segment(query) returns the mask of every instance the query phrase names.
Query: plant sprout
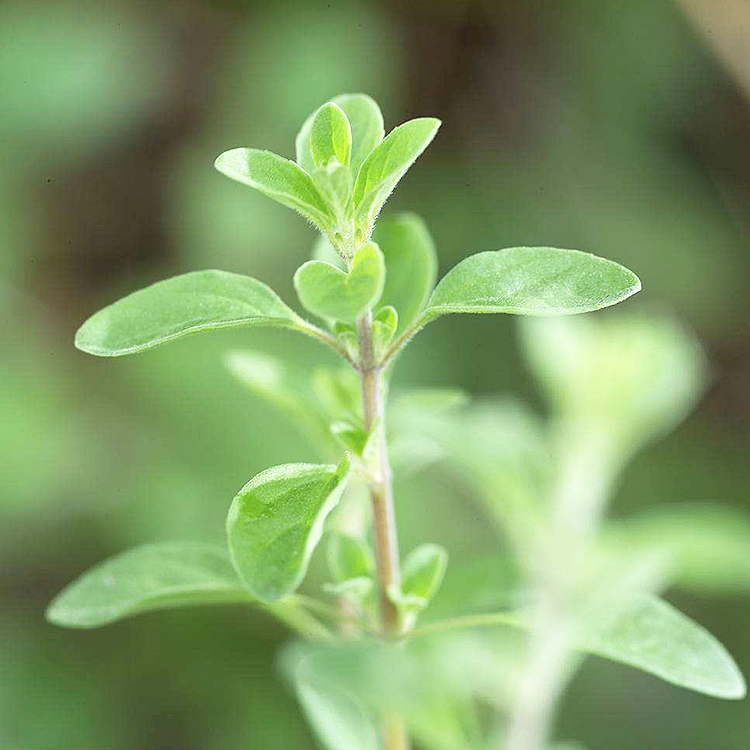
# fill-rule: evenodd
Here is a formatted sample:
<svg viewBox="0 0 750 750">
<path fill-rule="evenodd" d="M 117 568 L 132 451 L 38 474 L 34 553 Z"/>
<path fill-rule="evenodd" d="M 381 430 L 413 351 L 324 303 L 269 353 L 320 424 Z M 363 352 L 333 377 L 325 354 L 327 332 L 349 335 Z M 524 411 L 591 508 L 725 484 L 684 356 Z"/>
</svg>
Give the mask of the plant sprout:
<svg viewBox="0 0 750 750">
<path fill-rule="evenodd" d="M 441 121 L 428 117 L 411 120 L 385 134 L 380 107 L 364 94 L 345 94 L 325 103 L 307 118 L 296 139 L 296 160 L 253 148 L 230 149 L 215 160 L 218 171 L 297 211 L 320 232 L 312 257 L 293 274 L 300 304 L 317 322 L 301 316 L 260 280 L 218 270 L 195 271 L 153 284 L 97 312 L 78 329 L 75 346 L 87 353 L 108 357 L 139 353 L 193 333 L 233 327 L 276 326 L 309 336 L 338 355 L 342 366 L 296 374 L 291 364 L 254 351 L 229 352 L 225 365 L 244 384 L 288 413 L 318 454 L 335 455 L 334 463 L 287 464 L 263 470 L 238 491 L 227 512 L 227 547 L 192 542 L 151 544 L 122 553 L 94 567 L 55 598 L 47 612 L 50 621 L 67 627 L 94 628 L 147 610 L 234 601 L 263 609 L 289 626 L 302 639 L 284 652 L 281 662 L 324 748 L 405 750 L 413 737 L 424 747 L 542 749 L 556 698 L 571 673 L 574 653 L 593 652 L 653 673 L 674 683 L 718 697 L 740 698 L 745 685 L 730 657 L 712 635 L 652 594 L 672 572 L 658 544 L 624 525 L 599 534 L 606 497 L 618 469 L 649 435 L 663 429 L 696 389 L 667 387 L 647 396 L 673 350 L 649 335 L 649 327 L 611 333 L 540 317 L 584 314 L 617 304 L 640 290 L 639 278 L 619 264 L 584 252 L 550 247 L 515 247 L 467 256 L 436 283 L 437 253 L 425 223 L 411 212 L 378 218 L 389 194 L 437 134 Z M 467 407 L 460 391 L 418 388 L 388 396 L 397 357 L 425 325 L 451 313 L 508 313 L 541 323 L 523 327 L 526 352 L 560 413 L 547 436 L 518 406 Z M 460 574 L 461 592 L 452 609 L 436 616 L 449 593 L 450 571 L 446 549 L 429 540 L 400 556 L 393 493 L 393 472 L 414 472 L 441 460 L 465 477 L 512 543 L 526 592 L 519 600 L 505 580 L 491 585 L 488 601 L 505 604 L 495 612 L 467 613 L 479 575 Z M 531 630 L 526 659 L 510 667 L 485 640 L 503 626 Z M 320 598 L 299 592 L 313 553 L 324 534 L 331 577 Z M 511 681 L 510 721 L 477 714 L 477 703 L 500 708 L 503 679 Z M 620 346 L 631 346 L 632 372 L 619 370 Z M 467 665 L 468 675 L 447 674 L 447 661 Z M 508 565 L 496 559 L 487 570 L 494 581 Z M 477 648 L 486 649 L 482 670 L 470 669 Z M 601 378 L 618 378 L 617 388 L 603 389 Z M 637 369 L 641 362 L 652 362 L 652 372 Z"/>
</svg>

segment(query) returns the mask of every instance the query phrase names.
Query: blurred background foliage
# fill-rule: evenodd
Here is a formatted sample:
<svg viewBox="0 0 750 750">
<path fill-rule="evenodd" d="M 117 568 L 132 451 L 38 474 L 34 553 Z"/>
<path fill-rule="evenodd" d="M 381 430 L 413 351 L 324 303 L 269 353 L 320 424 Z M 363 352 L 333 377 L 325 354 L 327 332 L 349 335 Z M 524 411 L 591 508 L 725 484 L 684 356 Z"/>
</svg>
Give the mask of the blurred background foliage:
<svg viewBox="0 0 750 750">
<path fill-rule="evenodd" d="M 0 6 L 0 326 L 0 672 L 0 748 L 314 747 L 313 739 L 277 666 L 277 651 L 287 636 L 272 619 L 238 607 L 156 613 L 91 633 L 57 630 L 42 619 L 51 595 L 95 561 L 131 545 L 160 539 L 222 539 L 226 510 L 236 489 L 269 464 L 317 459 L 304 439 L 269 405 L 231 378 L 222 363 L 226 350 L 247 346 L 307 368 L 321 357 L 315 344 L 282 333 L 255 331 L 196 337 L 138 357 L 107 361 L 84 356 L 71 346 L 74 330 L 91 311 L 133 289 L 176 272 L 213 267 L 255 275 L 294 304 L 291 273 L 310 253 L 314 233 L 288 211 L 223 178 L 211 168 L 216 154 L 233 146 L 261 146 L 291 157 L 298 124 L 319 104 L 341 91 L 366 91 L 381 103 L 388 128 L 413 116 L 436 115 L 445 122 L 438 138 L 389 203 L 389 210 L 412 209 L 424 216 L 437 243 L 442 271 L 471 252 L 524 244 L 580 248 L 620 261 L 641 275 L 645 291 L 626 304 L 632 313 L 666 309 L 697 333 L 708 359 L 706 394 L 694 414 L 630 463 L 618 483 L 610 515 L 621 518 L 654 504 L 717 501 L 742 509 L 748 505 L 750 430 L 750 296 L 750 106 L 750 7 L 742 0 L 515 2 L 280 1 L 274 3 L 190 0 L 145 4 L 133 1 L 9 0 Z M 713 701 L 606 662 L 590 658 L 565 697 L 556 734 L 580 739 L 593 749 L 744 750 L 750 745 L 750 717 L 743 703 Z M 542 415 L 546 408 L 520 355 L 516 326 L 511 318 L 458 316 L 426 329 L 401 359 L 395 385 L 459 386 L 475 397 L 519 396 Z M 447 546 L 456 564 L 467 551 L 494 553 L 503 542 L 489 529 L 468 488 L 438 470 L 397 478 L 397 510 L 404 551 L 429 538 Z M 750 673 L 749 600 L 730 585 L 725 596 L 668 591 L 668 598 L 713 631 Z M 308 588 L 318 591 L 323 564 L 317 559 Z M 613 388 L 623 380 L 614 366 Z"/>
</svg>

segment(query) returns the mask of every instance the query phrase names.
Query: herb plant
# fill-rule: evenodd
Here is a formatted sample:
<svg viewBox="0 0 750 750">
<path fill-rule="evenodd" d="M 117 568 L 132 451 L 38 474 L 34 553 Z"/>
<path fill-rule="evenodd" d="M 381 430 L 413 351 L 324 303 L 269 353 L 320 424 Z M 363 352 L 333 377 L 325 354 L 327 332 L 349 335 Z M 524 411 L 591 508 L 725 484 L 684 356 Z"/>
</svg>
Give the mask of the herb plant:
<svg viewBox="0 0 750 750">
<path fill-rule="evenodd" d="M 541 750 L 556 698 L 573 670 L 575 652 L 593 652 L 707 694 L 730 698 L 744 695 L 744 683 L 730 657 L 710 634 L 650 592 L 685 571 L 650 537 L 621 528 L 600 529 L 605 500 L 618 470 L 650 433 L 668 427 L 681 393 L 668 383 L 649 400 L 648 393 L 671 355 L 685 372 L 678 335 L 668 327 L 661 340 L 646 327 L 601 330 L 555 320 L 522 327 L 528 356 L 559 410 L 546 435 L 521 407 L 507 402 L 467 408 L 462 393 L 445 389 L 412 389 L 389 401 L 389 386 L 397 357 L 423 326 L 449 313 L 506 313 L 524 316 L 567 316 L 615 305 L 640 290 L 639 278 L 621 265 L 583 252 L 547 247 L 519 247 L 477 253 L 460 262 L 436 284 L 436 251 L 423 221 L 413 213 L 377 218 L 391 191 L 436 135 L 441 122 L 433 118 L 414 119 L 385 134 L 381 112 L 371 97 L 353 93 L 326 102 L 305 121 L 296 139 L 296 162 L 267 151 L 237 147 L 218 156 L 217 170 L 302 214 L 321 233 L 312 256 L 293 275 L 301 306 L 320 321 L 316 324 L 299 315 L 260 280 L 218 270 L 190 272 L 139 290 L 90 317 L 77 332 L 76 347 L 97 356 L 117 356 L 142 352 L 198 331 L 271 325 L 310 336 L 339 355 L 343 366 L 295 374 L 291 365 L 256 352 L 231 352 L 225 364 L 242 382 L 286 411 L 319 451 L 337 454 L 337 463 L 284 464 L 261 472 L 240 489 L 227 512 L 227 548 L 200 543 L 157 543 L 133 549 L 96 566 L 56 597 L 47 611 L 51 622 L 70 627 L 95 628 L 144 611 L 195 604 L 242 602 L 276 615 L 303 639 L 286 650 L 281 662 L 323 746 L 331 750 L 354 748 L 404 750 L 413 736 L 422 747 Z M 463 570 L 457 595 L 450 597 L 450 574 L 436 599 L 449 563 L 444 548 L 427 541 L 400 558 L 393 495 L 393 473 L 431 465 L 440 458 L 464 477 L 509 539 L 515 552 L 512 575 L 500 557 Z M 522 659 L 506 661 L 489 641 L 461 640 L 466 630 L 478 625 L 483 638 L 501 625 L 533 630 Z M 298 593 L 314 551 L 325 533 L 331 579 L 321 597 Z M 610 393 L 636 395 L 607 399 L 599 377 L 620 379 Z M 501 689 L 485 677 L 497 667 L 509 684 Z M 476 612 L 474 595 L 502 609 Z M 510 720 L 481 706 L 499 708 L 509 702 Z M 621 372 L 618 357 L 624 351 L 633 368 Z M 690 544 L 685 543 L 676 558 L 689 559 Z M 464 665 L 460 678 L 443 665 Z M 655 365 L 649 372 L 637 369 L 644 360 Z"/>
</svg>

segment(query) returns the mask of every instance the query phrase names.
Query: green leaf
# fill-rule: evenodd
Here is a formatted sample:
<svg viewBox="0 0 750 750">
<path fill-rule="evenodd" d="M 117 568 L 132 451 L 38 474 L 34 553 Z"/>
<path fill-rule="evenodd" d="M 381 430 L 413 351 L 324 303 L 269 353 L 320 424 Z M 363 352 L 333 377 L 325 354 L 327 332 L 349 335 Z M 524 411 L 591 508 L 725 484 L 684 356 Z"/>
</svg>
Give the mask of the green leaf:
<svg viewBox="0 0 750 750">
<path fill-rule="evenodd" d="M 332 221 L 325 202 L 308 173 L 295 163 L 272 152 L 245 148 L 237 148 L 222 153 L 215 161 L 216 169 L 230 178 L 254 188 L 280 203 L 295 210 L 323 230 L 331 226 Z"/>
<path fill-rule="evenodd" d="M 330 208 L 330 212 L 337 222 L 346 221 L 346 215 L 351 198 L 351 179 L 348 167 L 333 159 L 326 166 L 316 167 L 312 173 L 312 178 L 314 183 Z"/>
<path fill-rule="evenodd" d="M 343 533 L 331 533 L 327 549 L 327 555 L 329 570 L 334 581 L 340 582 L 356 578 L 373 576 L 374 570 L 374 562 L 372 553 L 368 545 L 362 540 Z"/>
<path fill-rule="evenodd" d="M 344 112 L 334 102 L 329 102 L 321 107 L 314 116 L 310 131 L 310 147 L 313 163 L 317 166 L 327 166 L 332 159 L 337 160 L 340 165 L 348 165 L 350 159 L 352 142 L 352 135 L 349 122 Z"/>
<path fill-rule="evenodd" d="M 311 259 L 319 261 L 324 261 L 341 269 L 346 271 L 346 265 L 343 259 L 331 244 L 327 236 L 323 234 L 318 234 L 313 244 L 311 255 Z"/>
<path fill-rule="evenodd" d="M 313 260 L 305 263 L 295 272 L 294 283 L 301 303 L 309 311 L 323 318 L 353 323 L 368 309 L 375 303 L 382 293 L 385 277 L 385 268 L 382 254 L 376 243 L 370 242 L 359 249 L 353 259 L 351 270 L 347 273 L 326 262 Z"/>
<path fill-rule="evenodd" d="M 745 511 L 723 504 L 702 502 L 694 503 L 672 503 L 655 506 L 629 518 L 611 522 L 603 529 L 603 543 L 607 549 L 620 549 L 631 559 L 663 551 L 667 556 L 670 580 L 680 588 L 701 593 L 735 594 L 750 591 L 750 517 Z"/>
<path fill-rule="evenodd" d="M 346 115 L 350 124 L 352 133 L 352 149 L 350 163 L 352 174 L 355 178 L 365 159 L 383 139 L 384 133 L 384 126 L 382 114 L 376 102 L 369 96 L 362 94 L 346 94 L 334 98 L 333 102 L 340 106 Z"/>
<path fill-rule="evenodd" d="M 189 273 L 159 282 L 127 296 L 93 315 L 81 327 L 76 334 L 75 345 L 83 351 L 100 356 L 117 356 L 141 352 L 189 334 L 205 330 L 244 326 L 273 326 L 300 329 L 304 323 L 268 286 L 252 278 L 223 271 L 210 270 Z"/>
<path fill-rule="evenodd" d="M 451 269 L 439 283 L 429 302 L 424 315 L 425 322 L 449 313 L 508 313 L 524 315 L 563 315 L 588 312 L 616 304 L 640 290 L 640 281 L 631 271 L 616 263 L 580 251 L 541 247 L 519 247 L 496 251 L 487 251 L 470 256 Z"/>
<path fill-rule="evenodd" d="M 444 548 L 435 544 L 423 544 L 411 551 L 404 561 L 402 568 L 402 590 L 405 595 L 420 598 L 426 602 L 430 601 L 440 587 L 447 567 L 448 555 Z"/>
<path fill-rule="evenodd" d="M 393 129 L 365 160 L 358 173 L 354 189 L 355 217 L 357 224 L 365 231 L 369 231 L 382 206 L 400 179 L 433 139 L 441 123 L 436 118 L 417 118 Z"/>
<path fill-rule="evenodd" d="M 373 317 L 373 343 L 377 358 L 379 357 L 386 351 L 387 347 L 393 338 L 398 326 L 398 313 L 394 307 L 388 305 L 379 309 Z"/>
<path fill-rule="evenodd" d="M 426 607 L 441 585 L 447 567 L 448 557 L 446 550 L 439 545 L 431 544 L 424 544 L 412 550 L 402 564 L 402 579 L 400 587 L 393 586 L 388 589 L 388 595 L 400 611 L 403 629 L 408 630 L 412 627 L 417 614 Z"/>
<path fill-rule="evenodd" d="M 346 485 L 350 471 L 350 460 L 346 454 L 338 466 L 309 464 L 291 464 L 274 467 L 255 476 L 235 497 L 227 518 L 227 533 L 232 560 L 245 586 L 259 599 L 267 602 L 279 599 L 294 591 L 305 576 L 311 555 L 321 536 L 325 519 L 338 502 Z"/>
<path fill-rule="evenodd" d="M 344 94 L 330 100 L 342 109 L 350 124 L 352 139 L 350 166 L 351 173 L 355 178 L 362 163 L 374 148 L 382 141 L 384 133 L 383 117 L 377 104 L 372 98 L 363 94 Z M 306 171 L 311 172 L 314 166 L 310 145 L 310 133 L 315 111 L 304 123 L 296 139 L 297 163 Z"/>
<path fill-rule="evenodd" d="M 318 739 L 327 750 L 377 750 L 380 746 L 378 735 L 373 719 L 357 699 L 349 693 L 319 674 L 316 665 L 315 654 L 306 654 L 299 648 L 288 649 L 282 661 L 282 667 L 291 679 L 296 691 L 297 697 Z"/>
<path fill-rule="evenodd" d="M 144 545 L 117 555 L 95 566 L 63 590 L 49 605 L 46 615 L 50 622 L 66 627 L 91 628 L 102 626 L 139 613 L 173 607 L 253 600 L 240 583 L 224 548 L 209 544 L 184 542 Z"/>
<path fill-rule="evenodd" d="M 352 419 L 358 423 L 362 423 L 362 408 L 361 385 L 358 375 L 352 368 L 342 367 L 334 369 L 326 367 L 318 367 L 313 371 L 312 378 L 314 391 L 321 405 L 331 419 L 338 419 L 343 418 Z"/>
<path fill-rule="evenodd" d="M 331 433 L 340 441 L 345 448 L 358 456 L 362 456 L 366 447 L 370 435 L 362 428 L 349 422 L 341 421 L 337 421 L 330 425 Z"/>
<path fill-rule="evenodd" d="M 307 371 L 296 372 L 291 369 L 288 363 L 277 357 L 263 352 L 247 350 L 234 350 L 227 353 L 224 363 L 228 371 L 240 382 L 257 395 L 271 403 L 286 413 L 294 426 L 308 438 L 313 446 L 327 448 L 330 441 L 327 423 L 320 411 L 309 386 L 309 375 Z"/>
<path fill-rule="evenodd" d="M 379 244 L 384 256 L 386 268 L 386 281 L 380 304 L 393 306 L 397 310 L 399 319 L 397 333 L 401 332 L 414 320 L 424 307 L 435 285 L 437 270 L 437 257 L 434 244 L 422 219 L 415 214 L 409 213 L 402 213 L 395 216 L 388 216 L 377 221 L 372 238 Z"/>
<path fill-rule="evenodd" d="M 636 668 L 659 677 L 669 683 L 718 698 L 739 699 L 746 695 L 745 681 L 737 665 L 722 644 L 704 628 L 668 603 L 652 595 L 633 595 L 625 602 L 618 602 L 614 608 L 598 607 L 600 615 L 579 627 L 574 646 L 579 650 Z M 422 633 L 474 626 L 506 625 L 523 628 L 530 628 L 534 618 L 530 611 L 510 611 L 493 614 L 479 615 L 433 623 L 423 627 Z"/>
<path fill-rule="evenodd" d="M 576 317 L 553 319 L 523 319 L 520 326 L 521 340 L 527 361 L 543 387 L 559 419 L 591 423 L 594 430 L 605 430 L 624 455 L 631 454 L 650 440 L 668 433 L 692 411 L 705 383 L 706 359 L 697 340 L 678 322 L 668 315 L 625 314 L 618 311 L 617 315 Z"/>
<path fill-rule="evenodd" d="M 580 636 L 579 645 L 583 650 L 648 672 L 676 685 L 719 698 L 738 699 L 745 696 L 746 690 L 744 679 L 737 666 L 722 644 L 706 630 L 668 603 L 656 597 L 642 595 L 633 598 L 630 604 L 602 629 L 592 628 Z"/>
</svg>

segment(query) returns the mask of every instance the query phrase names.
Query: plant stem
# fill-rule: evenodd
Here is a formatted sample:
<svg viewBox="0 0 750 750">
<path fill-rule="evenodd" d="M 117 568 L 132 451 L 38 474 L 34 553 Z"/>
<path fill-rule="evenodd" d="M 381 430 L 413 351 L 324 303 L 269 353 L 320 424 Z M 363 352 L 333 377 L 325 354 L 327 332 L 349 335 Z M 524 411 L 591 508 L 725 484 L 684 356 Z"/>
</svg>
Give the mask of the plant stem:
<svg viewBox="0 0 750 750">
<path fill-rule="evenodd" d="M 377 431 L 376 452 L 372 475 L 369 481 L 369 488 L 373 511 L 374 540 L 380 596 L 381 627 L 384 634 L 392 636 L 398 634 L 399 622 L 397 609 L 386 593 L 389 587 L 400 585 L 399 559 L 392 487 L 392 475 L 389 461 L 384 424 L 384 408 L 381 369 L 374 356 L 372 333 L 372 315 L 369 311 L 358 320 L 358 335 L 360 359 L 359 366 L 361 381 L 365 431 L 370 432 L 374 427 Z"/>
<path fill-rule="evenodd" d="M 400 627 L 398 611 L 388 595 L 389 586 L 400 586 L 399 555 L 394 507 L 392 474 L 388 454 L 384 421 L 384 392 L 382 380 L 382 364 L 376 361 L 373 344 L 372 315 L 370 310 L 358 320 L 359 370 L 361 381 L 364 422 L 365 431 L 377 430 L 377 440 L 373 470 L 369 480 L 369 488 L 373 511 L 374 541 L 380 599 L 381 633 L 386 636 L 398 636 Z M 382 719 L 382 741 L 384 750 L 409 750 L 409 738 L 403 720 L 395 712 L 389 712 Z"/>
</svg>

